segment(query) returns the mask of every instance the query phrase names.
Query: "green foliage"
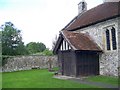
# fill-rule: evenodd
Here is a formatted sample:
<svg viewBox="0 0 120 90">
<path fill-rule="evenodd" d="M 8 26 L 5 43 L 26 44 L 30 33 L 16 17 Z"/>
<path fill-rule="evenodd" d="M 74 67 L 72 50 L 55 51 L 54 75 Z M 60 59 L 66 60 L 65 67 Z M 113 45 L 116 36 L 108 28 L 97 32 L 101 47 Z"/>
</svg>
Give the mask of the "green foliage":
<svg viewBox="0 0 120 90">
<path fill-rule="evenodd" d="M 25 46 L 24 47 L 24 43 L 23 43 L 19 44 L 19 45 L 16 49 L 16 54 L 19 55 L 28 55 L 29 53 Z"/>
<path fill-rule="evenodd" d="M 44 51 L 46 48 L 46 47 L 43 43 L 39 43 L 38 41 L 38 43 L 34 42 L 31 42 L 27 44 L 26 47 L 29 53 L 32 54 Z"/>
<path fill-rule="evenodd" d="M 48 56 L 52 56 L 53 54 L 52 50 L 50 50 L 47 48 L 42 52 L 35 53 L 32 55 L 43 55 Z"/>
<path fill-rule="evenodd" d="M 53 52 L 51 50 L 47 49 L 45 49 L 42 53 L 44 54 L 42 55 L 51 56 L 53 55 Z"/>
<path fill-rule="evenodd" d="M 15 28 L 14 24 L 10 22 L 6 22 L 5 24 L 0 27 L 2 30 L 1 32 L 0 30 L 0 39 L 1 41 L 0 40 L 0 45 L 2 48 L 2 49 L 0 48 L 0 52 L 2 52 L 2 55 L 8 55 L 12 56 L 19 55 L 23 55 L 34 54 L 39 52 L 43 52 L 46 48 L 46 46 L 42 43 L 31 42 L 29 43 L 25 46 L 23 42 L 22 41 L 21 31 L 19 29 Z M 2 44 L 1 42 L 2 41 Z"/>
<path fill-rule="evenodd" d="M 16 28 L 15 28 L 14 24 L 10 22 L 6 22 L 5 24 L 1 26 L 2 30 L 2 55 L 13 55 L 11 56 L 16 55 L 22 55 L 27 54 L 26 51 L 24 44 L 22 41 L 21 31 Z"/>
</svg>

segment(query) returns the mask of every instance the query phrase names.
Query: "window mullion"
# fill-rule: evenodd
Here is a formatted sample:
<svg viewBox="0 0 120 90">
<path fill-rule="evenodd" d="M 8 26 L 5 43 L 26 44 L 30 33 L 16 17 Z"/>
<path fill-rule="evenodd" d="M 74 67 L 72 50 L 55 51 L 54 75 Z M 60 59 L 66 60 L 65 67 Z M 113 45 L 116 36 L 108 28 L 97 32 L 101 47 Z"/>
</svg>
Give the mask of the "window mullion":
<svg viewBox="0 0 120 90">
<path fill-rule="evenodd" d="M 112 46 L 113 48 L 112 40 L 112 36 L 111 29 L 109 30 L 110 38 L 110 50 L 114 50 L 113 49 Z"/>
</svg>

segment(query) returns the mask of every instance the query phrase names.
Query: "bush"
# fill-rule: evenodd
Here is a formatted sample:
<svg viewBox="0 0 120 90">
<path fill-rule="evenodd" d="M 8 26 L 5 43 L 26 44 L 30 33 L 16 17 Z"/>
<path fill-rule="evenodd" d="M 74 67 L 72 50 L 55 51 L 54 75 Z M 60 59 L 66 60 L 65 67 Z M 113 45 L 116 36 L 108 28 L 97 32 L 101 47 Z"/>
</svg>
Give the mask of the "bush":
<svg viewBox="0 0 120 90">
<path fill-rule="evenodd" d="M 53 55 L 53 52 L 51 50 L 47 49 L 45 49 L 42 53 L 44 54 L 42 55 L 51 56 Z"/>
</svg>

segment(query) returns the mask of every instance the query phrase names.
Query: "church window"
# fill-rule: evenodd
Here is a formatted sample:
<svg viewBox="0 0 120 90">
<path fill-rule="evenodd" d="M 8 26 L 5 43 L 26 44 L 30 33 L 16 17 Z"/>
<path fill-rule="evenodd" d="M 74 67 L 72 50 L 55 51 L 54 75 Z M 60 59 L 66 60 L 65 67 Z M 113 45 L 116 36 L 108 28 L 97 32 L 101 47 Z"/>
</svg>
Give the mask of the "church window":
<svg viewBox="0 0 120 90">
<path fill-rule="evenodd" d="M 106 35 L 106 49 L 109 50 L 116 50 L 117 48 L 116 35 L 116 31 L 114 27 L 113 26 L 111 27 L 106 28 L 106 33 L 105 31 Z"/>
<path fill-rule="evenodd" d="M 116 42 L 116 34 L 115 29 L 116 28 L 112 27 L 111 32 L 112 38 L 112 42 L 113 50 L 116 50 L 117 49 Z"/>
<path fill-rule="evenodd" d="M 110 34 L 108 28 L 106 31 L 106 38 L 107 50 L 110 50 Z"/>
</svg>

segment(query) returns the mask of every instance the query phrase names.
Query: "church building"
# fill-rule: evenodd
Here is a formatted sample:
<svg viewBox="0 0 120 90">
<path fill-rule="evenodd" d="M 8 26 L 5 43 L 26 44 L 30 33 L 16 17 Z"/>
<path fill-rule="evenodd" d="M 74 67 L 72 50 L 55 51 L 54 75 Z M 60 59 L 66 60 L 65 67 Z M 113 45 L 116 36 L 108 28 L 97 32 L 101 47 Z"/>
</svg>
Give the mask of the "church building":
<svg viewBox="0 0 120 90">
<path fill-rule="evenodd" d="M 87 10 L 87 3 L 83 0 L 78 5 L 78 15 L 73 19 L 60 31 L 59 36 L 54 49 L 53 52 L 58 55 L 59 71 L 62 75 L 78 77 L 81 76 L 95 75 L 99 75 L 118 76 L 119 74 L 120 64 L 118 63 L 120 60 L 120 41 L 119 43 L 120 35 L 120 0 L 117 1 L 119 2 L 106 2 L 107 0 L 103 1 L 105 2 L 91 9 Z"/>
</svg>

